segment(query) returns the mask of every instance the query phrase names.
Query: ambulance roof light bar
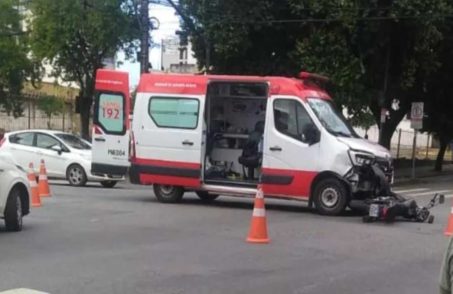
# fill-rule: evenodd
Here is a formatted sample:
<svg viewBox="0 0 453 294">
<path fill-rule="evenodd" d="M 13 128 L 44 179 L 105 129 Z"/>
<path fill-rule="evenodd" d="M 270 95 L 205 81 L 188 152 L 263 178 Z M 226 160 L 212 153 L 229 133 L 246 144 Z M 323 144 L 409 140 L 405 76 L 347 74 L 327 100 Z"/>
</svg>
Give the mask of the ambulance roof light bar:
<svg viewBox="0 0 453 294">
<path fill-rule="evenodd" d="M 309 80 L 322 82 L 326 83 L 330 81 L 331 80 L 327 77 L 322 75 L 306 72 L 302 71 L 296 76 L 299 78 L 303 80 Z"/>
</svg>

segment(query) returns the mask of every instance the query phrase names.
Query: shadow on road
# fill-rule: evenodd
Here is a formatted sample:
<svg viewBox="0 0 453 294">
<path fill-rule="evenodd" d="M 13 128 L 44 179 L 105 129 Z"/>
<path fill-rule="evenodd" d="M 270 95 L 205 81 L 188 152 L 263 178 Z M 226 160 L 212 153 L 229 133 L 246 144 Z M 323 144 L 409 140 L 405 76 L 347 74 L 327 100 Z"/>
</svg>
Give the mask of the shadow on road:
<svg viewBox="0 0 453 294">
<path fill-rule="evenodd" d="M 154 205 L 161 205 L 167 207 L 177 207 L 179 208 L 185 206 L 204 206 L 208 208 L 231 209 L 253 210 L 253 198 L 246 198 L 226 196 L 222 196 L 215 200 L 210 202 L 205 202 L 195 197 L 184 197 L 180 203 L 169 204 L 161 203 L 151 194 L 146 196 L 137 195 L 133 195 L 125 197 L 121 197 L 121 201 L 127 200 L 128 201 L 136 201 L 145 202 Z M 282 203 L 276 203 L 281 200 L 271 199 L 266 204 L 266 210 L 296 213 L 307 213 L 317 215 L 316 209 L 308 207 L 308 204 L 300 201 L 282 200 Z M 348 209 L 339 216 L 342 217 L 358 217 L 363 214 Z"/>
</svg>

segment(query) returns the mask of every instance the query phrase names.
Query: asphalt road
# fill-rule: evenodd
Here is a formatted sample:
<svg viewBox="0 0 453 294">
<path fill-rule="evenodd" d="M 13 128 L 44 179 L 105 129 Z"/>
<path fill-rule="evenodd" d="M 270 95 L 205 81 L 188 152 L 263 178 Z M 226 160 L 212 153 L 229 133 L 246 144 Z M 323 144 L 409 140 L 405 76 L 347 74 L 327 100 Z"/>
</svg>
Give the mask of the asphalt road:
<svg viewBox="0 0 453 294">
<path fill-rule="evenodd" d="M 0 291 L 25 287 L 55 294 L 90 293 L 195 293 L 294 293 L 320 294 L 333 293 L 355 294 L 422 293 L 437 293 L 437 280 L 441 261 L 447 240 L 443 233 L 450 209 L 450 202 L 433 209 L 436 219 L 434 225 L 403 222 L 388 225 L 380 223 L 363 224 L 360 217 L 348 213 L 340 217 L 324 217 L 312 212 L 302 202 L 266 200 L 268 226 L 271 243 L 267 245 L 253 245 L 245 242 L 252 211 L 252 199 L 224 197 L 209 205 L 203 204 L 192 194 L 187 194 L 182 204 L 161 204 L 156 201 L 150 187 L 122 185 L 114 189 L 105 189 L 96 184 L 83 188 L 75 188 L 62 184 L 52 185 L 53 198 L 43 200 L 43 207 L 36 209 L 25 219 L 24 230 L 19 233 L 7 233 L 0 225 Z M 396 189 L 407 194 L 420 194 L 414 196 L 422 202 L 427 201 L 430 193 L 436 191 L 450 191 L 447 195 L 453 198 L 453 184 L 446 178 L 405 185 Z"/>
</svg>

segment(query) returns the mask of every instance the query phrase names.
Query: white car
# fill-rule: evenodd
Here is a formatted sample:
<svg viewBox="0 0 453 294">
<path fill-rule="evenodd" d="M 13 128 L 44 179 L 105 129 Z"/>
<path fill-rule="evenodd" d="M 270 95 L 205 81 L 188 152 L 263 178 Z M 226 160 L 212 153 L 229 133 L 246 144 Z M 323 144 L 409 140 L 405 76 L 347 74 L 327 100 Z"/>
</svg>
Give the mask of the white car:
<svg viewBox="0 0 453 294">
<path fill-rule="evenodd" d="M 15 164 L 12 159 L 4 155 L 0 155 L 0 218 L 4 219 L 7 231 L 18 231 L 22 230 L 22 218 L 30 212 L 30 190 L 26 172 L 23 168 Z"/>
<path fill-rule="evenodd" d="M 114 187 L 117 181 L 125 179 L 123 177 L 113 176 L 105 174 L 91 174 L 91 144 L 77 136 L 59 131 L 41 130 L 26 130 L 21 131 L 6 133 L 0 145 L 0 154 L 5 154 L 12 157 L 21 167 L 28 168 L 29 163 L 33 163 L 36 172 L 38 173 L 41 159 L 45 161 L 47 173 L 48 177 L 53 178 L 67 179 L 72 186 L 84 186 L 87 181 L 96 181 L 109 188 Z"/>
</svg>

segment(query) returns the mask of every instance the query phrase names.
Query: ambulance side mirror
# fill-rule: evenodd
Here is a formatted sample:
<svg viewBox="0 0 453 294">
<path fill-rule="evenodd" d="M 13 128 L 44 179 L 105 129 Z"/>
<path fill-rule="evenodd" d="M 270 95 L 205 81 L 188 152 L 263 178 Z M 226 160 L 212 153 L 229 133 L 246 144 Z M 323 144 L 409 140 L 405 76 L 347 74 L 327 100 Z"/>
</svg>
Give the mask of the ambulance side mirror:
<svg viewBox="0 0 453 294">
<path fill-rule="evenodd" d="M 311 124 L 308 125 L 304 127 L 303 137 L 305 138 L 306 143 L 310 144 L 308 145 L 313 145 L 319 142 L 320 140 L 320 132 L 316 127 L 315 125 Z"/>
</svg>

